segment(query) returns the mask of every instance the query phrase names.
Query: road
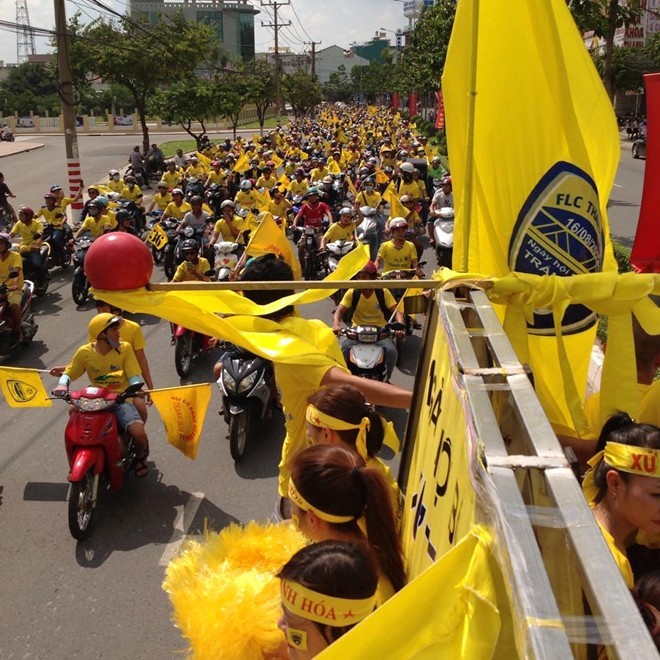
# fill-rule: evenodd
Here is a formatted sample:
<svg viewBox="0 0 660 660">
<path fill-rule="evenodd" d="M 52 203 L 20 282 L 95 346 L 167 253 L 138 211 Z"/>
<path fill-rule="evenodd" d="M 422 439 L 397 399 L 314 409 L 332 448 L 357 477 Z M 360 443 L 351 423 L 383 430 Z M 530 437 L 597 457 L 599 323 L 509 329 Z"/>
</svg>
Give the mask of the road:
<svg viewBox="0 0 660 660">
<path fill-rule="evenodd" d="M 186 645 L 170 621 L 170 606 L 160 586 L 165 565 L 184 538 L 199 535 L 205 526 L 217 530 L 231 522 L 268 518 L 275 504 L 277 466 L 283 435 L 283 423 L 270 424 L 237 467 L 230 458 L 225 425 L 217 414 L 220 398 L 214 391 L 197 460 L 191 462 L 167 444 L 160 420 L 153 408 L 148 426 L 151 444 L 151 472 L 143 483 L 130 478 L 126 488 L 118 494 L 101 496 L 93 538 L 77 545 L 68 533 L 66 517 L 67 469 L 62 433 L 67 419 L 66 405 L 56 402 L 52 408 L 25 411 L 8 408 L 4 400 L 0 404 L 3 427 L 0 449 L 0 585 L 0 658 L 176 658 Z M 35 305 L 40 327 L 34 342 L 25 350 L 6 360 L 6 365 L 44 368 L 66 362 L 84 338 L 92 306 L 77 310 L 70 297 L 71 273 L 55 273 L 47 296 Z M 52 183 L 66 184 L 62 137 L 39 137 L 45 148 L 1 160 L 0 168 L 21 204 L 40 205 L 40 197 Z M 631 160 L 629 151 L 624 151 L 610 207 L 611 232 L 629 243 L 634 237 L 644 163 Z M 85 183 L 105 179 L 108 170 L 123 165 L 136 139 L 131 136 L 80 137 L 80 151 Z M 147 350 L 156 387 L 174 386 L 180 382 L 174 368 L 168 325 L 155 317 L 139 317 L 147 339 Z M 395 372 L 394 383 L 411 388 L 420 338 L 417 332 L 407 343 L 402 369 Z M 191 378 L 183 382 L 209 382 L 216 355 L 207 355 L 196 364 Z M 329 320 L 332 308 L 328 301 L 303 308 L 306 315 Z M 393 415 L 399 429 L 403 430 L 405 415 Z"/>
</svg>

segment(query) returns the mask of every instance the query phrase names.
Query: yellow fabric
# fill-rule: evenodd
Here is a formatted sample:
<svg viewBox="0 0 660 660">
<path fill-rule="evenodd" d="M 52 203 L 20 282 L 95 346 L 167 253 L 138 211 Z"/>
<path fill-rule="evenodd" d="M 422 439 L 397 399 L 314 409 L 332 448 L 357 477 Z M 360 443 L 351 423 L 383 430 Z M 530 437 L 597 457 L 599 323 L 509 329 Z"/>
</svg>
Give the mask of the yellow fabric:
<svg viewBox="0 0 660 660">
<path fill-rule="evenodd" d="M 343 660 L 347 658 L 415 658 L 427 660 L 471 660 L 483 658 L 512 658 L 518 656 L 510 634 L 505 633 L 511 626 L 506 594 L 498 568 L 492 556 L 493 537 L 487 529 L 477 527 L 423 573 L 392 597 L 365 620 L 348 632 L 317 656 L 321 660 Z"/>
<path fill-rule="evenodd" d="M 341 169 L 339 163 L 333 159 L 328 162 L 327 167 L 327 171 L 331 174 L 339 174 L 341 173 Z"/>
<path fill-rule="evenodd" d="M 246 208 L 251 209 L 257 206 L 257 197 L 255 193 L 254 189 L 250 189 L 250 190 L 246 192 L 239 190 L 236 195 L 234 201 L 241 206 Z"/>
<path fill-rule="evenodd" d="M 512 270 L 549 274 L 556 271 L 563 274 L 616 270 L 609 238 L 607 204 L 621 151 L 613 108 L 564 0 L 535 3 L 513 0 L 504 13 L 499 3 L 479 3 L 476 29 L 472 28 L 476 2 L 459 2 L 442 82 L 456 207 L 454 262 L 460 270 L 504 277 Z M 534 373 L 536 389 L 556 432 L 575 435 L 586 432 L 581 406 L 595 326 L 587 330 L 589 318 L 573 305 L 569 313 L 581 319 L 571 336 L 539 336 L 529 337 L 529 350 L 518 354 L 521 360 L 529 361 Z M 569 301 L 553 299 L 554 321 L 561 321 Z M 527 331 L 521 313 L 508 307 L 507 322 L 513 310 L 519 334 Z M 511 92 L 503 106 L 500 81 L 505 74 Z M 540 324 L 540 317 L 529 314 L 525 320 Z M 506 49 L 502 49 L 501 34 L 508 34 Z M 625 369 L 618 357 L 612 363 Z M 608 395 L 604 392 L 604 405 L 609 408 Z M 517 348 L 527 339 L 520 334 Z M 543 29 L 531 30 L 533 25 L 543 25 Z"/>
<path fill-rule="evenodd" d="M 602 429 L 600 409 L 600 392 L 596 392 L 587 399 L 584 406 L 584 410 L 587 421 L 588 432 L 584 437 L 590 439 L 598 438 Z M 651 386 L 646 384 L 642 384 L 638 383 L 637 386 L 640 405 Z M 625 410 L 635 421 L 642 422 L 639 416 L 641 410 Z M 603 416 L 607 418 L 616 412 L 616 408 L 610 411 L 604 412 Z"/>
<path fill-rule="evenodd" d="M 165 194 L 157 193 L 153 195 L 152 201 L 154 204 L 156 209 L 164 212 L 168 205 L 172 202 L 172 198 L 171 193 L 167 192 Z"/>
<path fill-rule="evenodd" d="M 207 178 L 208 185 L 216 184 L 222 186 L 225 184 L 226 176 L 225 172 L 220 169 L 217 173 L 215 170 L 211 170 L 208 175 Z"/>
<path fill-rule="evenodd" d="M 302 196 L 306 195 L 309 187 L 308 179 L 304 179 L 300 182 L 294 179 L 291 183 L 289 187 L 289 191 L 292 196 L 300 195 Z"/>
<path fill-rule="evenodd" d="M 211 396 L 211 385 L 207 383 L 182 387 L 154 390 L 150 390 L 150 396 L 160 415 L 165 427 L 168 442 L 190 459 L 195 460 L 197 455 L 206 413 Z"/>
<path fill-rule="evenodd" d="M 355 236 L 355 224 L 353 221 L 346 226 L 342 226 L 339 222 L 334 222 L 325 233 L 323 237 L 327 243 L 339 240 L 347 240 L 345 241 L 353 240 Z"/>
<path fill-rule="evenodd" d="M 272 174 L 267 178 L 263 175 L 258 178 L 255 184 L 256 188 L 264 188 L 269 191 L 273 188 L 278 184 L 278 179 Z"/>
<path fill-rule="evenodd" d="M 108 181 L 107 188 L 110 192 L 120 193 L 125 185 L 125 180 L 121 178 L 117 180 L 111 179 Z"/>
<path fill-rule="evenodd" d="M 4 260 L 0 258 L 0 284 L 6 283 L 9 286 L 16 286 L 20 288 L 22 285 L 23 280 L 22 267 L 23 269 L 22 259 L 19 253 L 11 251 Z M 9 274 L 11 270 L 16 270 L 20 271 L 18 278 L 9 280 Z"/>
<path fill-rule="evenodd" d="M 256 205 L 260 212 L 267 211 L 271 201 L 271 198 L 268 190 L 259 191 L 259 190 L 253 188 L 251 192 L 253 193 L 256 201 Z"/>
<path fill-rule="evenodd" d="M 11 230 L 11 235 L 20 235 L 21 239 L 21 247 L 31 247 L 40 243 L 42 239 L 35 239 L 34 234 L 43 234 L 43 222 L 33 219 L 31 223 L 28 225 L 20 221 L 15 223 Z"/>
<path fill-rule="evenodd" d="M 163 249 L 169 240 L 167 234 L 160 224 L 155 224 L 150 231 L 145 240 L 145 242 L 152 245 L 159 250 Z"/>
<path fill-rule="evenodd" d="M 401 248 L 397 248 L 391 240 L 381 244 L 377 256 L 383 260 L 383 271 L 386 272 L 393 270 L 404 269 L 410 269 L 413 260 L 417 260 L 417 253 L 414 244 L 406 240 Z"/>
<path fill-rule="evenodd" d="M 177 220 L 182 220 L 185 214 L 191 210 L 190 204 L 184 200 L 179 206 L 174 202 L 170 202 L 167 206 L 164 212 L 164 215 Z"/>
<path fill-rule="evenodd" d="M 632 569 L 626 554 L 622 553 L 616 545 L 615 540 L 605 527 L 597 520 L 598 525 L 609 548 L 613 558 L 618 567 L 627 586 L 631 589 L 634 587 L 634 579 Z"/>
<path fill-rule="evenodd" d="M 177 170 L 171 171 L 167 170 L 162 174 L 161 180 L 165 181 L 169 189 L 178 188 L 184 176 Z"/>
<path fill-rule="evenodd" d="M 640 423 L 646 423 L 660 426 L 660 380 L 656 380 L 648 389 L 641 402 L 638 417 L 634 419 Z"/>
<path fill-rule="evenodd" d="M 389 289 L 384 289 L 383 299 L 388 309 L 381 310 L 377 295 L 373 292 L 368 296 L 362 291 L 357 305 L 354 311 L 351 322 L 353 326 L 367 325 L 371 325 L 379 327 L 385 327 L 389 318 L 388 311 L 396 306 L 396 302 Z M 349 289 L 344 295 L 340 303 L 341 306 L 350 309 L 353 301 L 354 289 Z"/>
<path fill-rule="evenodd" d="M 39 209 L 35 215 L 35 218 L 43 218 L 45 223 L 46 224 L 50 224 L 54 227 L 59 228 L 66 222 L 66 217 L 62 210 L 59 206 L 55 206 L 53 209 L 49 209 L 44 205 Z"/>
<path fill-rule="evenodd" d="M 407 195 L 418 201 L 421 196 L 421 192 L 418 185 L 414 180 L 409 183 L 405 183 L 402 181 L 399 183 L 398 192 L 399 197 Z"/>
<path fill-rule="evenodd" d="M 289 479 L 288 488 L 288 496 L 292 503 L 300 509 L 304 511 L 311 511 L 319 518 L 330 523 L 335 523 L 337 524 L 349 522 L 355 519 L 355 516 L 343 515 L 336 515 L 325 512 L 310 504 L 299 492 L 292 479 Z"/>
<path fill-rule="evenodd" d="M 382 200 L 387 203 L 391 204 L 393 199 L 396 199 L 397 195 L 396 186 L 395 188 L 394 182 L 390 182 L 389 184 L 382 194 Z"/>
<path fill-rule="evenodd" d="M 605 448 L 603 458 L 606 464 L 614 468 L 625 472 L 642 476 L 660 477 L 660 450 L 633 446 L 612 442 L 607 442 Z"/>
<path fill-rule="evenodd" d="M 98 238 L 111 228 L 109 220 L 102 215 L 97 215 L 96 217 L 88 216 L 83 222 L 80 228 L 83 232 L 89 232 L 94 239 Z"/>
<path fill-rule="evenodd" d="M 242 173 L 248 170 L 250 166 L 250 158 L 247 153 L 243 153 L 237 160 L 233 168 L 234 172 Z"/>
<path fill-rule="evenodd" d="M 138 185 L 134 185 L 132 189 L 128 186 L 126 186 L 121 190 L 120 194 L 122 198 L 131 201 L 138 201 L 143 195 L 142 191 Z"/>
<path fill-rule="evenodd" d="M 211 269 L 209 261 L 203 257 L 198 257 L 198 261 L 193 268 L 190 268 L 191 262 L 185 261 L 178 266 L 172 279 L 173 282 L 200 281 L 193 275 L 193 273 L 197 273 L 198 275 L 202 275 Z"/>
<path fill-rule="evenodd" d="M 16 368 L 0 366 L 0 388 L 9 406 L 21 408 L 32 407 L 49 407 L 53 404 L 48 398 L 48 394 L 42 382 L 39 372 L 32 369 Z"/>
<path fill-rule="evenodd" d="M 289 178 L 284 172 L 279 178 L 277 181 L 278 181 L 279 185 L 289 190 L 291 186 L 292 181 Z"/>
<path fill-rule="evenodd" d="M 341 627 L 354 624 L 364 619 L 373 612 L 376 602 L 376 595 L 363 599 L 352 599 L 328 596 L 314 591 L 298 583 L 287 580 L 281 580 L 282 603 L 285 608 L 294 614 L 305 619 L 336 627 Z"/>
<path fill-rule="evenodd" d="M 64 373 L 73 381 L 77 380 L 82 374 L 86 373 L 92 385 L 98 387 L 103 387 L 112 391 L 124 391 L 128 386 L 129 379 L 142 374 L 132 347 L 126 342 L 120 341 L 118 350 L 112 350 L 103 355 L 96 351 L 92 343 L 85 344 L 76 351 Z"/>
<path fill-rule="evenodd" d="M 283 198 L 279 202 L 275 201 L 276 200 L 271 201 L 268 208 L 268 212 L 275 216 L 278 216 L 285 219 L 292 207 L 289 201 Z"/>
<path fill-rule="evenodd" d="M 251 235 L 246 251 L 247 255 L 256 257 L 271 253 L 278 255 L 292 268 L 294 279 L 301 279 L 301 270 L 299 261 L 294 253 L 290 242 L 282 232 L 273 218 L 271 212 L 264 215 L 257 228 Z"/>
<path fill-rule="evenodd" d="M 382 199 L 380 194 L 377 192 L 368 193 L 364 189 L 357 194 L 356 200 L 358 207 L 367 206 L 373 208 L 377 208 L 379 204 L 381 204 Z"/>
<path fill-rule="evenodd" d="M 212 168 L 212 159 L 203 153 L 196 151 L 196 155 L 199 161 L 202 168 L 208 173 Z"/>
<path fill-rule="evenodd" d="M 369 417 L 365 415 L 361 420 L 359 424 L 354 424 L 334 417 L 319 410 L 312 404 L 308 404 L 306 411 L 306 421 L 317 427 L 324 427 L 336 431 L 358 429 L 358 433 L 356 439 L 356 447 L 359 455 L 366 461 L 368 457 L 368 453 L 366 443 L 366 437 L 371 425 Z"/>
</svg>

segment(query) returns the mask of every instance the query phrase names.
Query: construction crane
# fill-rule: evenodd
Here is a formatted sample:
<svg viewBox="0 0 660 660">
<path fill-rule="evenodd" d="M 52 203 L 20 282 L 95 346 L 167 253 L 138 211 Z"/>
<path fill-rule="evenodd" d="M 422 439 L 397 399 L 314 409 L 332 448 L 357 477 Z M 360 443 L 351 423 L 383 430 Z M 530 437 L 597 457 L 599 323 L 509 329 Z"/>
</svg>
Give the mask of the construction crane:
<svg viewBox="0 0 660 660">
<path fill-rule="evenodd" d="M 18 29 L 17 32 L 17 63 L 21 64 L 28 61 L 28 55 L 36 53 L 34 33 L 31 28 L 28 11 L 27 0 L 16 0 L 16 21 Z"/>
</svg>

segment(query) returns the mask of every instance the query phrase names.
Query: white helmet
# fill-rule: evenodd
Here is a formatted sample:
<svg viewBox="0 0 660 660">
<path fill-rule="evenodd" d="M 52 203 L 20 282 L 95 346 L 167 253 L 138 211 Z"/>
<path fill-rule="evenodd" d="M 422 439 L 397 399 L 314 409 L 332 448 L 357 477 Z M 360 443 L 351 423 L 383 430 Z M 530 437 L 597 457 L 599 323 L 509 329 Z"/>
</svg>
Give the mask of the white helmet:
<svg viewBox="0 0 660 660">
<path fill-rule="evenodd" d="M 250 190 L 252 187 L 252 183 L 248 180 L 244 180 L 240 185 L 240 189 L 246 191 Z"/>
<path fill-rule="evenodd" d="M 400 217 L 396 217 L 391 219 L 389 223 L 389 227 L 390 231 L 392 231 L 401 228 L 408 228 L 408 223 L 404 218 Z"/>
<path fill-rule="evenodd" d="M 231 207 L 233 208 L 235 207 L 235 203 L 232 200 L 228 199 L 226 200 L 225 200 L 221 203 L 220 208 L 223 209 L 227 207 Z"/>
<path fill-rule="evenodd" d="M 109 171 L 109 175 L 112 176 L 116 174 L 120 174 L 118 170 L 114 169 L 112 169 Z"/>
<path fill-rule="evenodd" d="M 402 172 L 406 172 L 412 174 L 414 173 L 414 167 L 412 163 L 406 162 L 402 164 L 401 163 L 400 169 Z"/>
<path fill-rule="evenodd" d="M 340 209 L 339 213 L 340 217 L 342 215 L 348 215 L 352 217 L 353 215 L 353 209 L 349 207 L 344 207 Z"/>
</svg>

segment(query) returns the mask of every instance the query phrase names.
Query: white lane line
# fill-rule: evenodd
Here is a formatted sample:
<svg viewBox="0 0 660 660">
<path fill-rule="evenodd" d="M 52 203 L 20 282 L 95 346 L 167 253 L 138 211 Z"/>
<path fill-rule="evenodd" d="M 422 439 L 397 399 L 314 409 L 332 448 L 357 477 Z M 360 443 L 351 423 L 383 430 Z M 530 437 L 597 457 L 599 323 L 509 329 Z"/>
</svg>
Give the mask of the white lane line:
<svg viewBox="0 0 660 660">
<path fill-rule="evenodd" d="M 619 188 L 623 188 L 623 186 L 615 183 L 613 183 L 613 186 Z"/>
<path fill-rule="evenodd" d="M 172 535 L 170 541 L 166 544 L 165 549 L 159 561 L 159 566 L 166 566 L 175 556 L 186 537 L 188 528 L 194 519 L 198 509 L 204 498 L 204 493 L 196 492 L 191 495 L 185 505 L 179 511 L 175 521 Z"/>
</svg>

